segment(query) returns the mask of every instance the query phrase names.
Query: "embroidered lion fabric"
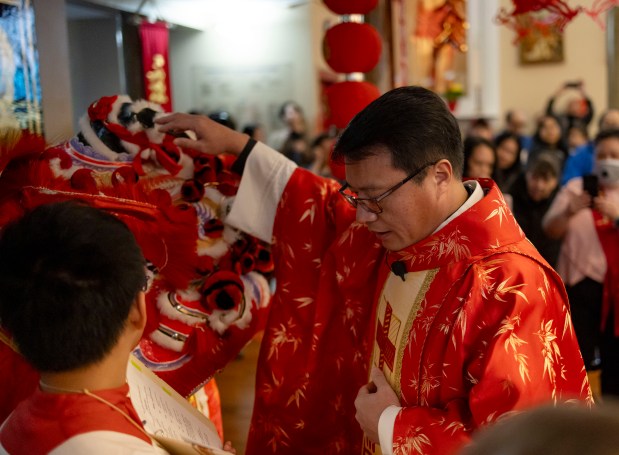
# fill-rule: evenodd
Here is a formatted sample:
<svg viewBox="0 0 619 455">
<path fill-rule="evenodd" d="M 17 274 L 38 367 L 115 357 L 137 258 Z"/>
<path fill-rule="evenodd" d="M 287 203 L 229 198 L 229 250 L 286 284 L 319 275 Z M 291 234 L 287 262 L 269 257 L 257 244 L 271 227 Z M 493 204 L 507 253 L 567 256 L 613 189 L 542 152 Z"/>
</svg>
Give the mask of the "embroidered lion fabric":
<svg viewBox="0 0 619 455">
<path fill-rule="evenodd" d="M 143 338 L 135 352 L 137 357 L 184 396 L 190 395 L 233 359 L 262 326 L 270 298 L 268 278 L 273 266 L 268 245 L 236 230 L 226 223 L 226 217 L 238 187 L 240 176 L 231 171 L 232 157 L 203 155 L 176 147 L 173 136 L 158 131 L 153 119 L 165 113 L 159 105 L 141 100 L 134 101 L 124 94 L 100 98 L 93 102 L 79 122 L 80 131 L 70 140 L 48 147 L 41 138 L 24 132 L 20 135 L 7 132 L 0 144 L 0 227 L 18 218 L 29 209 L 44 203 L 68 199 L 76 199 L 110 212 L 126 223 L 134 234 L 148 262 L 149 283 L 147 292 L 148 322 Z"/>
</svg>

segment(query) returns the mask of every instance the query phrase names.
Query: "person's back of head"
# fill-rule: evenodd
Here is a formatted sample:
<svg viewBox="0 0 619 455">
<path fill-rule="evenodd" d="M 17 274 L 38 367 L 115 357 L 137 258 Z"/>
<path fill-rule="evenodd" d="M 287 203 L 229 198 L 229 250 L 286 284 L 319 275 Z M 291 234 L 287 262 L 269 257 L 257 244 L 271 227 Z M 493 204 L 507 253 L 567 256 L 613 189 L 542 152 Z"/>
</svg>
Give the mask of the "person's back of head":
<svg viewBox="0 0 619 455">
<path fill-rule="evenodd" d="M 619 128 L 619 109 L 609 109 L 603 113 L 600 117 L 599 122 L 599 131 Z"/>
<path fill-rule="evenodd" d="M 41 206 L 28 213 L 19 221 L 4 228 L 0 238 L 0 324 L 10 332 L 19 350 L 36 369 L 43 372 L 63 372 L 95 364 L 104 358 L 116 344 L 125 326 L 131 308 L 145 284 L 145 272 L 143 256 L 132 234 L 124 224 L 112 215 L 76 202 L 61 202 Z"/>
<path fill-rule="evenodd" d="M 443 99 L 433 92 L 421 87 L 411 86 L 391 90 L 375 100 L 353 118 L 336 143 L 333 155 L 333 160 L 353 162 L 361 161 L 382 148 L 387 149 L 392 156 L 393 167 L 412 173 L 428 163 L 436 162 L 441 159 L 447 159 L 451 164 L 455 176 L 460 178 L 463 165 L 462 139 L 458 123 L 447 107 Z M 427 174 L 423 170 L 413 181 L 420 182 Z"/>
<path fill-rule="evenodd" d="M 592 409 L 574 406 L 545 406 L 505 418 L 492 426 L 479 431 L 469 446 L 462 451 L 462 455 L 619 455 L 619 409 L 614 405 L 605 404 Z"/>
</svg>

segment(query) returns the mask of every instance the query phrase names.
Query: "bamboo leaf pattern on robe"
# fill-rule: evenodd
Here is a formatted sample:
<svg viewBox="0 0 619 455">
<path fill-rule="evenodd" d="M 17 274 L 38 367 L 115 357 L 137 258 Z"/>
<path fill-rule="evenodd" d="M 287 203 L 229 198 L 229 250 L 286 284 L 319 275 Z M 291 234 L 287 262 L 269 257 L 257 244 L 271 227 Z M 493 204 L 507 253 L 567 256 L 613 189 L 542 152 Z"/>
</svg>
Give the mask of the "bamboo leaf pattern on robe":
<svg viewBox="0 0 619 455">
<path fill-rule="evenodd" d="M 506 334 L 508 334 L 504 342 L 504 348 L 506 353 L 511 353 L 518 365 L 521 379 L 524 383 L 530 381 L 530 375 L 528 365 L 528 360 L 527 356 L 519 351 L 519 348 L 528 343 L 515 334 L 514 332 L 516 328 L 520 323 L 520 315 L 515 315 L 517 316 L 508 317 L 502 320 L 501 325 L 495 336 Z"/>
<path fill-rule="evenodd" d="M 495 270 L 500 269 L 500 265 L 505 262 L 505 259 L 493 259 L 495 260 L 490 260 L 479 266 L 476 266 L 477 279 L 479 280 L 481 289 L 481 294 L 484 299 L 488 299 L 490 295 L 491 295 L 495 285 L 495 280 L 492 275 Z"/>
<path fill-rule="evenodd" d="M 419 263 L 428 263 L 433 259 L 447 257 L 452 258 L 455 262 L 470 255 L 470 250 L 468 246 L 470 239 L 467 235 L 461 234 L 457 227 L 453 231 L 446 234 L 442 233 L 435 239 L 427 242 L 424 246 L 424 251 L 413 255 L 409 252 L 403 251 L 397 253 L 403 261 L 408 261 L 412 264 Z"/>
<path fill-rule="evenodd" d="M 504 298 L 504 294 L 515 294 L 519 296 L 528 303 L 528 300 L 525 294 L 518 289 L 526 285 L 524 282 L 520 284 L 512 286 L 507 286 L 507 282 L 508 282 L 510 278 L 508 278 L 501 282 L 495 291 L 494 298 L 502 302 L 507 302 Z"/>
<path fill-rule="evenodd" d="M 313 224 L 316 210 L 316 204 L 313 198 L 311 198 L 307 200 L 306 199 L 305 204 L 311 204 L 309 208 L 304 212 L 299 220 L 299 222 L 301 222 L 305 220 L 305 219 L 309 217 L 310 219 L 310 224 Z"/>
<path fill-rule="evenodd" d="M 290 397 L 287 403 L 287 407 L 292 403 L 296 403 L 297 408 L 301 407 L 300 406 L 300 400 L 303 399 L 305 400 L 305 392 L 309 383 L 309 375 L 310 374 L 306 373 L 304 378 L 300 385 L 294 392 Z"/>
<path fill-rule="evenodd" d="M 314 299 L 310 297 L 301 297 L 293 299 L 293 300 L 300 303 L 300 305 L 297 305 L 297 309 L 298 307 L 299 309 L 307 306 L 313 303 Z"/>
<path fill-rule="evenodd" d="M 394 455 L 404 455 L 425 454 L 432 445 L 429 437 L 425 434 L 421 433 L 422 427 L 412 427 L 406 430 L 405 436 L 396 438 L 393 445 Z"/>
<path fill-rule="evenodd" d="M 287 325 L 280 324 L 278 328 L 272 329 L 271 344 L 268 357 L 269 359 L 274 356 L 276 359 L 279 358 L 279 348 L 288 343 L 291 343 L 295 353 L 301 342 L 301 338 L 289 335 L 288 331 L 293 332 L 296 328 L 296 324 L 290 319 Z"/>
<path fill-rule="evenodd" d="M 499 222 L 499 226 L 503 226 L 502 225 L 503 218 L 507 219 L 508 215 L 507 213 L 508 209 L 502 197 L 492 200 L 492 202 L 497 204 L 497 208 L 491 211 L 490 213 L 484 221 L 484 222 L 490 220 L 498 215 Z"/>
<path fill-rule="evenodd" d="M 555 362 L 560 361 L 561 357 L 560 349 L 556 341 L 557 337 L 553 325 L 554 320 L 545 321 L 541 321 L 540 330 L 536 332 L 542 344 L 542 353 L 544 360 L 543 376 L 547 375 L 553 386 L 552 396 L 556 401 L 556 373 L 554 368 Z"/>
</svg>

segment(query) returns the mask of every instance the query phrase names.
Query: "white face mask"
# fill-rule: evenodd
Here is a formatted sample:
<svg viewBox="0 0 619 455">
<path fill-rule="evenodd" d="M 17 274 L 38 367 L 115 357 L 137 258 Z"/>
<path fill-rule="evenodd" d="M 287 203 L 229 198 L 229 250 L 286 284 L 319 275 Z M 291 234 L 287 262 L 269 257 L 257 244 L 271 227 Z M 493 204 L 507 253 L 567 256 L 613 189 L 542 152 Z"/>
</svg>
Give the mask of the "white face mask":
<svg viewBox="0 0 619 455">
<path fill-rule="evenodd" d="M 602 160 L 599 160 L 596 162 L 595 171 L 599 178 L 600 184 L 603 186 L 615 186 L 619 184 L 619 159 L 606 159 Z"/>
</svg>

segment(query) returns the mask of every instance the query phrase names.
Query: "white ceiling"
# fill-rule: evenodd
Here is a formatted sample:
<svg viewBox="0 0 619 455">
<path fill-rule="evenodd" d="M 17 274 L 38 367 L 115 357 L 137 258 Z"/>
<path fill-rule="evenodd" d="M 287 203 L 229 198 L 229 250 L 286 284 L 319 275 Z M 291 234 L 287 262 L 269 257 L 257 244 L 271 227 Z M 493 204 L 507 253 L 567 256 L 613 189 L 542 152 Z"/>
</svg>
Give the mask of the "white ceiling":
<svg viewBox="0 0 619 455">
<path fill-rule="evenodd" d="M 221 16 L 251 16 L 259 12 L 274 14 L 284 9 L 301 7 L 313 0 L 82 0 L 75 4 L 69 1 L 67 7 L 68 15 L 71 19 L 86 17 L 99 17 L 107 15 L 109 11 L 88 7 L 88 3 L 133 13 L 139 13 L 151 19 L 161 19 L 176 24 L 198 29 L 204 29 L 217 18 Z"/>
</svg>

